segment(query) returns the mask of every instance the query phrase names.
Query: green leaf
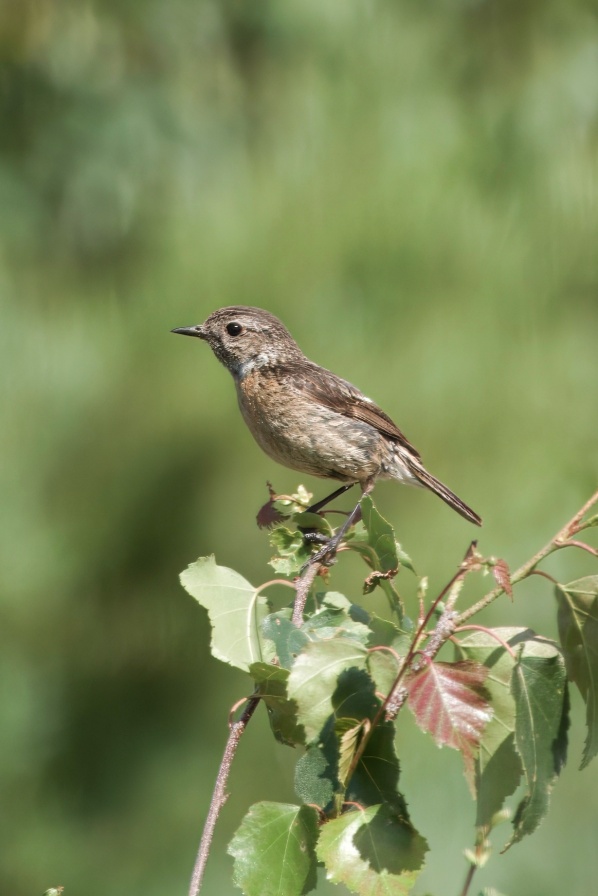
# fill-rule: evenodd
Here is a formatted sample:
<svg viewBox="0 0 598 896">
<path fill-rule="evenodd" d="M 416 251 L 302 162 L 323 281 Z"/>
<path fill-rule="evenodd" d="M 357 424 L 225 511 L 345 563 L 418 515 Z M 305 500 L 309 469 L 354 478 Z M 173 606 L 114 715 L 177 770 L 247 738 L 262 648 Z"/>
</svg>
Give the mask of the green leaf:
<svg viewBox="0 0 598 896">
<path fill-rule="evenodd" d="M 342 672 L 351 668 L 364 669 L 367 652 L 365 648 L 356 641 L 345 638 L 338 638 L 331 640 L 310 642 L 296 659 L 290 674 L 288 684 L 288 696 L 297 702 L 299 722 L 305 727 L 307 740 L 311 741 L 318 737 L 328 718 L 333 712 L 332 697 L 337 687 L 338 679 Z"/>
<path fill-rule="evenodd" d="M 298 531 L 294 532 L 282 525 L 272 530 L 270 537 L 271 545 L 278 551 L 278 556 L 274 556 L 269 562 L 277 573 L 289 576 L 297 575 L 301 568 L 311 556 L 312 550 L 311 546 L 305 542 L 302 533 Z"/>
<path fill-rule="evenodd" d="M 291 623 L 291 611 L 288 607 L 267 616 L 262 625 L 263 636 L 273 643 L 276 656 L 283 667 L 290 669 L 295 660 L 309 641 L 328 640 L 340 636 L 355 640 L 364 645 L 368 642 L 371 632 L 367 625 L 351 617 L 354 607 L 347 598 L 335 591 L 316 595 L 321 607 L 309 616 L 299 629 Z"/>
<path fill-rule="evenodd" d="M 353 892 L 363 896 L 408 896 L 423 866 L 427 843 L 410 823 L 386 805 L 376 805 L 361 811 L 350 811 L 322 826 L 317 848 L 318 859 L 325 864 L 328 878 L 335 883 L 343 883 Z"/>
<path fill-rule="evenodd" d="M 364 732 L 370 728 L 369 724 L 374 717 L 380 705 L 380 701 L 375 696 L 374 683 L 365 670 L 352 668 L 342 672 L 338 679 L 337 686 L 332 697 L 334 729 L 337 738 L 338 760 L 338 778 L 343 791 L 347 786 L 355 753 L 360 744 Z"/>
<path fill-rule="evenodd" d="M 267 802 L 261 802 L 252 806 L 230 844 L 228 851 L 235 858 L 233 880 L 246 896 L 302 896 L 316 887 L 316 867 L 315 846 L 318 834 L 316 812 L 311 807 Z"/>
<path fill-rule="evenodd" d="M 368 534 L 368 543 L 374 550 L 380 563 L 376 567 L 382 572 L 387 572 L 398 569 L 399 563 L 393 527 L 379 514 L 370 496 L 364 496 L 361 501 L 361 507 L 362 519 Z"/>
<path fill-rule="evenodd" d="M 298 764 L 296 779 L 296 791 L 306 802 L 315 803 L 329 812 L 333 798 L 337 794 L 337 810 L 347 801 L 352 801 L 364 807 L 387 802 L 406 820 L 408 816 L 405 801 L 398 791 L 399 765 L 394 746 L 395 726 L 390 722 L 381 722 L 371 731 L 371 723 L 381 705 L 374 692 L 374 683 L 363 669 L 349 668 L 341 673 L 331 700 L 333 709 L 319 733 L 317 742 L 311 745 Z M 368 737 L 362 753 L 356 763 L 356 751 L 361 748 L 363 737 Z"/>
<path fill-rule="evenodd" d="M 339 754 L 338 769 L 339 782 L 342 788 L 346 789 L 351 773 L 351 767 L 361 740 L 364 733 L 366 724 L 365 720 L 356 721 L 344 718 L 335 726 L 335 732 L 338 739 L 338 750 Z"/>
<path fill-rule="evenodd" d="M 390 745 L 385 745 L 384 755 L 379 755 L 380 732 L 385 726 L 381 726 L 371 733 L 363 755 L 352 773 L 355 755 L 380 705 L 374 693 L 374 683 L 364 669 L 350 668 L 341 672 L 331 699 L 332 711 L 319 732 L 317 742 L 312 744 L 297 766 L 296 790 L 304 801 L 317 804 L 326 810 L 331 809 L 330 802 L 336 793 L 339 810 L 344 799 L 354 800 L 362 805 L 378 803 L 387 798 L 404 807 L 397 794 L 398 766 L 394 752 L 393 741 L 394 727 L 390 733 Z"/>
<path fill-rule="evenodd" d="M 370 496 L 364 496 L 361 501 L 362 520 L 367 534 L 367 544 L 357 538 L 358 527 L 354 531 L 354 538 L 350 542 L 350 546 L 364 557 L 365 561 L 374 571 L 364 582 L 364 593 L 368 593 L 378 584 L 385 594 L 393 611 L 397 614 L 398 621 L 402 627 L 404 612 L 401 599 L 391 580 L 398 570 L 401 563 L 412 569 L 411 562 L 395 540 L 393 527 L 379 514 Z"/>
<path fill-rule="evenodd" d="M 308 635 L 296 627 L 291 621 L 290 617 L 292 612 L 288 607 L 275 613 L 269 614 L 262 623 L 262 632 L 265 638 L 273 642 L 275 654 L 278 658 L 280 665 L 286 669 L 290 669 L 296 657 L 302 650 L 309 639 Z"/>
<path fill-rule="evenodd" d="M 374 613 L 370 613 L 368 620 L 368 626 L 371 632 L 368 642 L 368 647 L 383 646 L 391 646 L 399 653 L 406 654 L 411 640 L 396 624 L 379 616 Z"/>
<path fill-rule="evenodd" d="M 549 798 L 555 781 L 566 759 L 568 716 L 568 701 L 566 687 L 566 672 L 563 658 L 556 644 L 546 639 L 537 638 L 525 642 L 519 649 L 517 662 L 513 670 L 512 691 L 516 706 L 515 744 L 521 758 L 526 782 L 527 792 L 517 809 L 513 822 L 514 832 L 505 849 L 536 829 L 548 810 Z"/>
<path fill-rule="evenodd" d="M 348 720 L 350 727 L 354 724 L 366 719 L 373 719 L 380 705 L 380 701 L 376 698 L 374 690 L 374 683 L 365 669 L 351 667 L 342 671 L 338 677 L 336 687 L 332 695 L 333 716 L 337 721 Z M 345 731 L 347 726 L 343 726 L 341 730 Z"/>
<path fill-rule="evenodd" d="M 489 671 L 485 684 L 494 712 L 493 718 L 483 733 L 476 765 L 476 785 L 478 793 L 478 808 L 476 824 L 480 827 L 490 828 L 495 815 L 518 784 L 522 769 L 525 773 L 526 793 L 517 810 L 514 820 L 514 834 L 505 849 L 535 829 L 547 811 L 550 793 L 556 777 L 565 760 L 568 711 L 564 663 L 557 646 L 552 642 L 537 636 L 529 629 L 499 628 L 492 631 L 518 653 L 514 659 L 489 632 L 477 632 L 460 642 L 459 654 L 485 664 Z"/>
<path fill-rule="evenodd" d="M 212 628 L 211 651 L 215 657 L 247 672 L 251 663 L 271 658 L 264 655 L 260 637 L 261 624 L 268 612 L 268 603 L 263 595 L 238 573 L 231 569 L 216 565 L 214 556 L 200 558 L 181 573 L 180 580 L 185 590 L 201 604 L 208 612 Z"/>
<path fill-rule="evenodd" d="M 558 607 L 558 624 L 560 640 L 563 648 L 568 678 L 576 684 L 586 704 L 586 715 L 587 733 L 581 767 L 583 769 L 598 752 L 598 576 L 589 576 L 563 586 L 557 585 L 556 592 Z"/>
<path fill-rule="evenodd" d="M 354 608 L 358 610 L 345 596 L 337 592 L 326 592 L 316 596 L 321 603 L 321 608 L 311 615 L 302 625 L 301 630 L 312 640 L 319 640 L 332 638 L 341 635 L 350 639 L 354 639 L 365 645 L 368 641 L 371 633 L 368 625 L 361 621 L 354 619 L 352 615 Z"/>
<path fill-rule="evenodd" d="M 390 804 L 403 820 L 408 821 L 408 813 L 406 803 L 402 795 L 398 790 L 399 764 L 394 745 L 396 733 L 394 724 L 390 722 L 382 722 L 372 731 L 347 788 L 346 799 L 365 807 L 385 803 Z"/>
<path fill-rule="evenodd" d="M 519 783 L 522 772 L 521 760 L 515 746 L 515 701 L 511 693 L 511 683 L 515 659 L 489 632 L 478 630 L 459 642 L 458 655 L 474 662 L 482 663 L 489 671 L 484 684 L 494 714 L 482 733 L 479 751 L 475 765 L 475 788 L 477 795 L 477 807 L 476 826 L 491 829 L 493 816 L 503 808 L 506 798 L 514 792 Z M 499 638 L 514 649 L 519 644 L 534 637 L 530 629 L 516 628 L 498 628 L 493 630 Z"/>
<path fill-rule="evenodd" d="M 415 570 L 410 557 L 396 540 L 394 530 L 390 523 L 384 519 L 375 506 L 370 496 L 366 496 L 361 500 L 362 517 L 367 543 L 374 551 L 380 563 L 375 567 L 384 572 L 396 571 L 398 566 L 404 566 L 415 574 Z M 356 538 L 363 535 L 356 528 L 355 533 Z"/>
<path fill-rule="evenodd" d="M 287 496 L 281 496 L 273 495 L 275 506 L 288 515 L 304 512 L 306 508 L 310 506 L 312 502 L 313 494 L 307 490 L 301 483 L 297 488 L 297 492 Z"/>
<path fill-rule="evenodd" d="M 263 663 L 255 663 L 250 666 L 250 673 L 256 685 L 257 692 L 261 697 L 267 708 L 269 720 L 274 735 L 279 742 L 291 746 L 303 744 L 305 739 L 304 731 L 297 719 L 297 708 L 295 702 L 288 699 L 287 690 L 288 670 L 274 665 Z"/>
<path fill-rule="evenodd" d="M 326 728 L 317 744 L 309 745 L 296 764 L 294 785 L 297 795 L 304 803 L 318 806 L 324 811 L 329 811 L 332 807 L 332 801 L 339 787 L 337 775 L 338 767 L 338 753 L 336 736 L 332 723 Z"/>
<path fill-rule="evenodd" d="M 302 512 L 293 515 L 293 522 L 302 529 L 315 530 L 328 537 L 332 536 L 332 530 L 327 518 L 317 513 L 309 512 Z"/>
<path fill-rule="evenodd" d="M 287 496 L 281 496 L 276 494 L 270 483 L 268 483 L 269 499 L 259 510 L 257 516 L 257 523 L 260 528 L 271 527 L 279 523 L 283 520 L 293 518 L 304 511 L 311 503 L 311 494 L 300 484 L 296 494 Z"/>
<path fill-rule="evenodd" d="M 417 573 L 410 556 L 402 547 L 400 543 L 397 540 L 395 543 L 397 554 L 399 561 L 400 565 L 410 570 L 413 574 L 417 576 Z"/>
<path fill-rule="evenodd" d="M 400 663 L 399 658 L 389 651 L 383 650 L 377 650 L 369 653 L 367 659 L 367 666 L 370 676 L 374 680 L 377 691 L 385 697 L 389 694 L 393 686 L 399 671 Z"/>
<path fill-rule="evenodd" d="M 346 596 L 339 592 L 333 591 L 327 591 L 316 593 L 316 601 L 322 608 L 344 613 L 348 615 L 353 609 L 362 610 L 358 605 L 354 605 Z"/>
</svg>

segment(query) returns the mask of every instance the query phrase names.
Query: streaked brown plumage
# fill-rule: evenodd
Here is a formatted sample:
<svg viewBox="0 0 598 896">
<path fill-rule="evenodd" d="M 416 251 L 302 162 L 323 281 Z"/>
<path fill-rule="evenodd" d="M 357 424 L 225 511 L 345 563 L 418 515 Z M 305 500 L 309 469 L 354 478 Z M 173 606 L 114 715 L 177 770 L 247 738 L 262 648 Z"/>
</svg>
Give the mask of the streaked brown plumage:
<svg viewBox="0 0 598 896">
<path fill-rule="evenodd" d="M 204 339 L 233 376 L 243 417 L 258 444 L 274 460 L 297 471 L 349 484 L 358 483 L 367 494 L 378 479 L 391 479 L 428 488 L 470 522 L 481 526 L 481 518 L 423 466 L 420 455 L 394 423 L 381 409 L 349 382 L 312 362 L 305 356 L 282 323 L 273 315 L 261 309 L 244 306 L 232 306 L 217 310 L 201 325 L 176 329 L 172 331 Z"/>
</svg>

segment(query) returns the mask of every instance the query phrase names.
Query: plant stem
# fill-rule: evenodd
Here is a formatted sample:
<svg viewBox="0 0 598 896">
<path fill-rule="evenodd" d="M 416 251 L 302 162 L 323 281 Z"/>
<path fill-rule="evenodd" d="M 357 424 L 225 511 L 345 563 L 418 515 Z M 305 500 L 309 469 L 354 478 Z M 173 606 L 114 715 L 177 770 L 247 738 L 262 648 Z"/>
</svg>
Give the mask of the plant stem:
<svg viewBox="0 0 598 896">
<path fill-rule="evenodd" d="M 228 739 L 218 773 L 208 813 L 204 827 L 189 887 L 189 896 L 198 896 L 201 890 L 204 874 L 216 824 L 221 810 L 227 799 L 226 787 L 231 767 L 240 739 L 260 701 L 260 697 L 254 695 L 247 703 L 246 707 L 239 720 L 231 725 Z"/>
<path fill-rule="evenodd" d="M 460 896 L 467 896 L 470 887 L 477 867 L 475 864 L 471 863 L 468 870 Z"/>
<path fill-rule="evenodd" d="M 426 627 L 438 605 L 447 593 L 449 594 L 446 605 L 426 646 L 422 652 L 424 657 L 428 660 L 432 660 L 454 631 L 456 614 L 454 608 L 458 595 L 462 587 L 464 578 L 472 569 L 475 564 L 477 541 L 472 541 L 458 570 L 433 603 L 427 613 L 421 628 L 421 635 L 423 635 Z"/>
<path fill-rule="evenodd" d="M 319 564 L 315 563 L 307 566 L 301 576 L 294 584 L 296 592 L 293 609 L 292 622 L 296 627 L 300 627 L 303 623 L 303 615 L 309 591 L 313 582 L 317 575 L 319 568 Z"/>
<path fill-rule="evenodd" d="M 360 762 L 370 737 L 391 705 L 393 706 L 393 712 L 395 716 L 404 703 L 408 692 L 401 693 L 399 687 L 405 674 L 412 668 L 412 663 L 426 628 L 438 605 L 453 586 L 469 572 L 477 543 L 473 541 L 470 545 L 458 570 L 432 603 L 427 613 L 418 626 L 405 657 L 399 669 L 392 686 L 373 718 L 369 729 L 365 732 L 353 757 L 347 777 L 348 781 Z M 447 615 L 453 617 L 454 613 L 450 610 L 444 613 L 442 619 Z M 440 619 L 434 634 L 437 633 L 442 620 Z M 450 635 L 452 631 L 445 635 L 445 641 Z M 435 648 L 436 653 L 440 646 Z"/>
<path fill-rule="evenodd" d="M 575 515 L 540 551 L 518 569 L 511 577 L 511 584 L 515 584 L 527 577 L 533 572 L 538 563 L 550 554 L 559 549 L 567 546 L 567 542 L 579 529 L 582 518 L 592 506 L 598 502 L 598 492 L 597 490 Z M 470 618 L 485 608 L 504 592 L 504 588 L 499 586 L 487 594 L 476 603 L 460 614 L 456 621 L 458 627 Z"/>
</svg>

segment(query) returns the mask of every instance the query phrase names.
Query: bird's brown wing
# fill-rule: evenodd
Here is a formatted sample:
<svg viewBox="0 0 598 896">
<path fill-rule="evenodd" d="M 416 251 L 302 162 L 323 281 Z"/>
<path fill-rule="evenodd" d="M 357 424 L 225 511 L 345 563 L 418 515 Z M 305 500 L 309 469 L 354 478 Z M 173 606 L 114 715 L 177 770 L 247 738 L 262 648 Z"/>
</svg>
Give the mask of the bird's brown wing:
<svg viewBox="0 0 598 896">
<path fill-rule="evenodd" d="M 302 363 L 291 363 L 278 368 L 277 373 L 281 383 L 286 379 L 291 381 L 294 388 L 299 389 L 316 402 L 347 417 L 359 420 L 368 424 L 381 433 L 400 444 L 415 458 L 421 458 L 419 453 L 386 413 L 350 383 L 327 370 L 306 360 Z"/>
</svg>

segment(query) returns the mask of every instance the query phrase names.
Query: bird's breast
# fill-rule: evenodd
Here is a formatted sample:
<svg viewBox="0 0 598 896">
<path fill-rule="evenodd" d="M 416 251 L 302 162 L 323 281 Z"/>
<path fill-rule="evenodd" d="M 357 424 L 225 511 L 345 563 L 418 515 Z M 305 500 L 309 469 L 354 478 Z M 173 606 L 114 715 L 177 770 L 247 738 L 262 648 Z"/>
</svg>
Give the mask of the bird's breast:
<svg viewBox="0 0 598 896">
<path fill-rule="evenodd" d="M 235 379 L 240 410 L 249 429 L 262 450 L 276 461 L 295 470 L 317 476 L 345 481 L 365 481 L 379 473 L 381 462 L 381 436 L 374 428 L 363 422 L 349 418 L 318 403 L 288 378 L 281 382 L 276 376 L 263 370 L 254 369 L 241 378 Z"/>
</svg>

